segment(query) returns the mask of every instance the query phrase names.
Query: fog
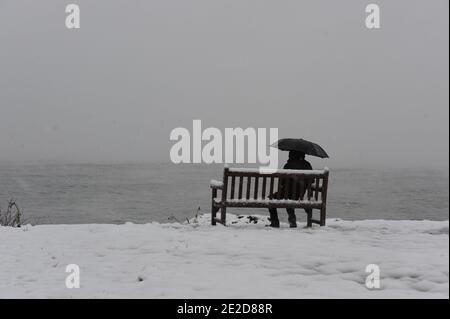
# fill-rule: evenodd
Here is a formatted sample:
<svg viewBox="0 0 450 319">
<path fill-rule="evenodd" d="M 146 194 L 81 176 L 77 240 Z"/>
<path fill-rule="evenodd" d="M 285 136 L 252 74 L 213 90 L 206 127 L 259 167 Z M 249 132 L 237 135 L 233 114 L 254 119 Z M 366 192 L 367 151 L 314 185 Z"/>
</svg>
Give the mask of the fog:
<svg viewBox="0 0 450 319">
<path fill-rule="evenodd" d="M 279 137 L 302 137 L 318 143 L 331 155 L 329 160 L 314 160 L 315 166 L 346 167 L 354 166 L 433 167 L 448 168 L 449 152 L 449 82 L 448 1 L 373 1 L 381 7 L 381 29 L 370 30 L 364 25 L 367 1 L 183 0 L 138 0 L 128 1 L 98 0 L 48 1 L 0 0 L 0 162 L 169 162 L 169 151 L 174 142 L 169 140 L 170 131 L 178 126 L 192 130 L 192 120 L 201 119 L 203 127 L 279 128 Z M 81 10 L 81 28 L 69 30 L 65 26 L 65 5 L 77 3 Z"/>
</svg>

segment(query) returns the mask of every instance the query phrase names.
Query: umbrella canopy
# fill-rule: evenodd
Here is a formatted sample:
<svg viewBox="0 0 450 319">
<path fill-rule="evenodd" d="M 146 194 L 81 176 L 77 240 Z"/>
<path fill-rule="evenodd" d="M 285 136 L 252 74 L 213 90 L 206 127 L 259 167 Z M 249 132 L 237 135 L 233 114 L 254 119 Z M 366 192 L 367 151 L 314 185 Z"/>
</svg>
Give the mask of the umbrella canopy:
<svg viewBox="0 0 450 319">
<path fill-rule="evenodd" d="M 302 139 L 285 138 L 279 140 L 275 143 L 270 145 L 284 151 L 299 151 L 305 153 L 305 154 L 322 158 L 328 158 L 329 156 L 321 146 L 312 142 Z"/>
</svg>

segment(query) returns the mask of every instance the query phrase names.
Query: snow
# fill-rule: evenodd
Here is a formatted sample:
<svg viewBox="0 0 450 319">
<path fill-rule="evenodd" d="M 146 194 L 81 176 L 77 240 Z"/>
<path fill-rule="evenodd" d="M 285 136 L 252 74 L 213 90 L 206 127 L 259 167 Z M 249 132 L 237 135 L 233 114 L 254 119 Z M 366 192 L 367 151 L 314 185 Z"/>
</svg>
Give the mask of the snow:
<svg viewBox="0 0 450 319">
<path fill-rule="evenodd" d="M 130 224 L 114 225 L 104 224 L 24 226 L 20 228 L 0 227 L 0 298 L 185 298 L 420 298 L 449 298 L 449 221 L 398 221 L 376 220 L 349 221 L 328 219 L 326 227 L 300 228 L 291 229 L 282 222 L 280 230 L 263 226 L 268 223 L 267 216 L 227 214 L 228 226 L 210 226 L 209 214 L 199 216 L 183 224 Z M 380 266 L 381 288 L 372 290 L 365 287 L 366 267 L 369 263 Z M 77 264 L 80 268 L 80 289 L 65 288 L 67 264 Z"/>
<path fill-rule="evenodd" d="M 215 180 L 211 180 L 210 182 L 210 186 L 212 187 L 221 188 L 223 187 L 223 182 Z"/>
<path fill-rule="evenodd" d="M 242 203 L 270 204 L 290 204 L 295 205 L 302 204 L 321 205 L 322 201 L 321 200 L 317 200 L 317 201 L 313 198 L 310 200 L 303 200 L 281 199 L 274 199 L 264 198 L 266 199 L 261 198 L 253 199 L 255 198 L 250 198 L 248 199 L 245 198 L 241 199 L 227 199 L 226 202 L 229 203 Z M 219 203 L 221 202 L 221 199 L 216 199 L 216 202 Z"/>
<path fill-rule="evenodd" d="M 287 174 L 291 175 L 292 174 L 313 175 L 322 175 L 330 169 L 326 168 L 322 169 L 324 170 L 305 170 L 283 169 L 277 169 L 270 172 L 272 173 Z M 235 167 L 237 168 L 229 168 L 229 172 L 242 173 L 262 173 L 261 169 L 255 168 L 241 168 Z"/>
</svg>

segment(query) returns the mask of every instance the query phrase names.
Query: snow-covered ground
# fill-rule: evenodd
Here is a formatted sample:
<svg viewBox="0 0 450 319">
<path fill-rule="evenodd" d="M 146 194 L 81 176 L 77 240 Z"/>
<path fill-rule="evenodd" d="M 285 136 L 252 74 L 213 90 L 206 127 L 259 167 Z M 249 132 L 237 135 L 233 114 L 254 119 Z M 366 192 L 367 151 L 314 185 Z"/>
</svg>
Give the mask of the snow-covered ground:
<svg viewBox="0 0 450 319">
<path fill-rule="evenodd" d="M 328 220 L 326 227 L 303 228 L 291 229 L 284 223 L 280 229 L 269 229 L 263 225 L 268 223 L 266 216 L 239 216 L 228 214 L 228 227 L 209 225 L 209 215 L 203 215 L 187 224 L 137 224 L 111 225 L 100 224 L 80 225 L 45 225 L 16 228 L 0 227 L 0 298 L 24 298 L 91 298 L 307 298 L 449 298 L 449 221 L 392 221 L 376 220 L 356 221 Z M 381 289 L 369 290 L 365 285 L 367 264 L 376 264 L 380 267 Z M 65 285 L 67 264 L 77 264 L 80 268 L 80 289 L 68 289 Z"/>
</svg>

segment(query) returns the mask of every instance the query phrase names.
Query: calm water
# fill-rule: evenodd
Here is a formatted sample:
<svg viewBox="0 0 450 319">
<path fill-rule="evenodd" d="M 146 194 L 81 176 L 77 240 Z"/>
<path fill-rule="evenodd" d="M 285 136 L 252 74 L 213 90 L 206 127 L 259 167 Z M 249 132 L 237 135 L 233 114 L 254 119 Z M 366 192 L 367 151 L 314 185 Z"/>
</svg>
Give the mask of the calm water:
<svg viewBox="0 0 450 319">
<path fill-rule="evenodd" d="M 152 221 L 166 221 L 172 216 L 179 220 L 194 216 L 199 206 L 204 213 L 209 212 L 210 202 L 209 180 L 213 178 L 220 179 L 223 166 L 158 164 L 121 165 L 94 165 L 90 164 L 70 165 L 0 165 L 0 205 L 4 209 L 9 198 L 14 198 L 23 210 L 26 218 L 33 224 L 54 223 L 122 223 L 126 221 L 141 223 Z M 394 170 L 332 169 L 331 174 L 329 196 L 328 216 L 346 219 L 424 219 L 445 220 L 449 219 L 449 177 L 447 171 L 429 170 Z M 231 213 L 250 213 L 252 210 L 230 209 Z M 256 213 L 267 213 L 263 210 L 253 210 Z M 298 214 L 300 220 L 304 220 L 304 214 Z"/>
</svg>

